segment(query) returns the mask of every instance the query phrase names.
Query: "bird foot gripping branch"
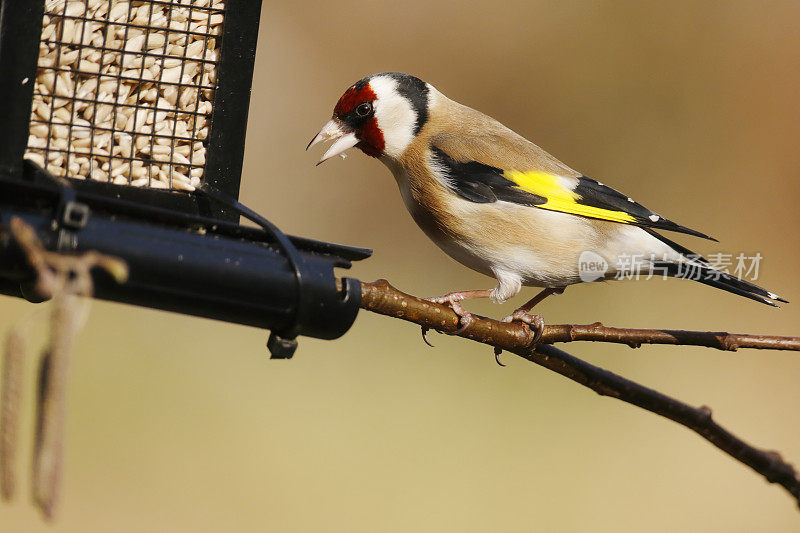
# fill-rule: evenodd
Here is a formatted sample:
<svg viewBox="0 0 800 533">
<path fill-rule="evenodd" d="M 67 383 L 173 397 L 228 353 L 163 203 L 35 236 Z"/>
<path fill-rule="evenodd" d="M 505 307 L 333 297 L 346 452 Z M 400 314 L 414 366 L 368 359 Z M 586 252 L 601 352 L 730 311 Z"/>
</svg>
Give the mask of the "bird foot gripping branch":
<svg viewBox="0 0 800 533">
<path fill-rule="evenodd" d="M 533 298 L 500 321 L 506 323 L 520 323 L 527 329 L 531 339 L 527 346 L 532 347 L 540 340 L 544 327 L 544 319 L 539 315 L 529 313 L 535 306 L 552 294 L 560 294 L 564 292 L 564 287 L 558 288 L 545 288 Z M 426 298 L 429 302 L 446 305 L 459 316 L 459 326 L 455 331 L 443 333 L 454 335 L 458 335 L 464 332 L 475 320 L 475 315 L 466 311 L 460 304 L 462 300 L 480 298 L 492 298 L 496 291 L 490 290 L 474 290 L 470 291 L 453 292 L 440 297 Z M 422 339 L 428 346 L 432 346 L 426 335 L 429 328 L 422 326 Z M 495 348 L 495 360 L 499 365 L 504 366 L 498 359 L 503 350 L 499 348 Z"/>
<path fill-rule="evenodd" d="M 471 291 L 454 292 L 440 297 L 425 298 L 425 300 L 448 307 L 458 315 L 457 328 L 453 331 L 436 331 L 451 335 L 460 335 L 466 332 L 471 325 L 475 323 L 476 315 L 467 311 L 460 304 L 461 300 L 491 297 L 492 290 L 475 290 Z M 544 328 L 544 319 L 539 315 L 530 314 L 531 308 L 552 292 L 546 288 L 542 293 L 500 321 L 506 323 L 519 323 L 527 330 L 530 340 L 526 346 L 533 347 L 540 339 Z M 429 346 L 433 347 L 426 337 L 430 328 L 422 326 L 421 331 L 423 341 Z M 496 362 L 501 366 L 506 366 L 498 359 L 503 350 L 495 346 L 494 353 Z"/>
<path fill-rule="evenodd" d="M 462 307 L 460 302 L 467 299 L 482 298 L 487 298 L 491 295 L 491 290 L 473 290 L 469 291 L 453 292 L 442 296 L 425 298 L 429 302 L 445 305 L 452 309 L 459 317 L 459 326 L 454 332 L 448 333 L 458 335 L 467 329 L 474 321 L 474 315 Z"/>
<path fill-rule="evenodd" d="M 362 282 L 362 296 L 361 307 L 376 313 L 398 318 L 420 325 L 425 333 L 432 329 L 445 334 L 458 336 L 479 341 L 506 350 L 510 350 L 530 348 L 536 340 L 536 333 L 525 323 L 518 321 L 507 323 L 472 314 L 473 319 L 466 328 L 462 327 L 460 315 L 449 306 L 434 302 L 429 299 L 420 298 L 401 292 L 384 279 L 369 283 Z"/>
</svg>

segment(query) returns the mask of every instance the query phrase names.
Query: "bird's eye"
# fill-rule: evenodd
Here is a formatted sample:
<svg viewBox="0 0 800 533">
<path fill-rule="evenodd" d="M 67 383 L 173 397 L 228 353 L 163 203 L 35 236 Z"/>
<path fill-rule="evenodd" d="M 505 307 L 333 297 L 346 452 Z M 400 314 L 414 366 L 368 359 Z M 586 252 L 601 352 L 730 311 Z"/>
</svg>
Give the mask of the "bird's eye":
<svg viewBox="0 0 800 533">
<path fill-rule="evenodd" d="M 371 102 L 363 102 L 356 107 L 356 112 L 359 116 L 364 117 L 368 116 L 372 112 L 373 108 Z"/>
</svg>

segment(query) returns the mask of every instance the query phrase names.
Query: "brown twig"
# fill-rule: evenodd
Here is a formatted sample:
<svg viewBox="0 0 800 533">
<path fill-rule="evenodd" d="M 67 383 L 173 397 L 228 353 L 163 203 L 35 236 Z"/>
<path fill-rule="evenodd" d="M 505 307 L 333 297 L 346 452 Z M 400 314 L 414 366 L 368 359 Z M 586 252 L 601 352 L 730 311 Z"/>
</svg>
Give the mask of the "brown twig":
<svg viewBox="0 0 800 533">
<path fill-rule="evenodd" d="M 546 326 L 538 343 L 532 346 L 534 335 L 527 326 L 519 323 L 507 323 L 476 316 L 474 321 L 458 335 L 516 354 L 593 390 L 599 394 L 615 398 L 668 418 L 692 430 L 735 459 L 747 465 L 772 483 L 777 483 L 784 487 L 800 506 L 800 477 L 791 464 L 785 462 L 777 452 L 758 449 L 738 438 L 713 420 L 711 409 L 704 406 L 697 408 L 581 360 L 555 347 L 552 343 L 582 340 L 621 343 L 636 347 L 646 343 L 703 346 L 732 351 L 741 348 L 800 350 L 800 338 L 689 331 L 651 330 L 611 328 L 599 324 Z M 450 308 L 406 294 L 392 287 L 385 279 L 370 283 L 362 283 L 362 307 L 373 312 L 398 318 L 447 333 L 456 333 L 460 319 Z"/>
<path fill-rule="evenodd" d="M 725 351 L 735 351 L 741 348 L 800 351 L 800 337 L 790 337 L 698 331 L 617 328 L 605 326 L 599 323 L 584 325 L 546 325 L 540 342 L 547 344 L 576 341 L 593 341 L 625 344 L 635 348 L 645 344 L 664 344 L 709 347 Z"/>
</svg>

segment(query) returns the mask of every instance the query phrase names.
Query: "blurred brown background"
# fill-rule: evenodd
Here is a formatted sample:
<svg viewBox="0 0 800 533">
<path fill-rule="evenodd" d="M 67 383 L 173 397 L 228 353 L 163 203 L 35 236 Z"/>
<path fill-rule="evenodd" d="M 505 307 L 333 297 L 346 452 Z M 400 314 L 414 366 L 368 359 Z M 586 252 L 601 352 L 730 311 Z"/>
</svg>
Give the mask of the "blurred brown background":
<svg viewBox="0 0 800 533">
<path fill-rule="evenodd" d="M 591 392 L 508 354 L 505 368 L 497 367 L 488 348 L 433 334 L 434 350 L 426 347 L 410 324 L 363 313 L 346 337 L 333 343 L 304 339 L 292 361 L 268 361 L 263 331 L 118 305 L 96 303 L 72 370 L 63 495 L 55 527 L 44 526 L 24 496 L 0 508 L 2 531 L 398 531 L 796 531 L 800 517 L 789 497 L 687 430 L 655 416 Z M 720 245 L 680 238 L 700 252 L 762 253 L 760 284 L 798 303 L 800 140 L 800 4 L 794 1 L 656 2 L 626 1 L 543 2 L 338 2 L 264 2 L 241 198 L 290 233 L 374 248 L 374 258 L 355 266 L 352 274 L 366 281 L 385 276 L 402 289 L 420 295 L 491 286 L 491 281 L 454 263 L 431 244 L 409 219 L 387 169 L 358 153 L 314 167 L 319 154 L 302 152 L 345 88 L 366 74 L 393 69 L 416 74 L 457 100 L 492 115 L 587 174 L 616 187 L 664 215 L 720 238 Z M 752 443 L 781 451 L 787 459 L 800 463 L 800 359 L 793 353 L 747 351 L 724 353 L 695 348 L 575 345 L 570 352 L 696 405 L 712 405 L 718 420 Z M 659 281 L 579 285 L 539 309 L 550 323 L 600 321 L 616 325 L 798 334 L 800 303 L 775 310 L 692 282 Z M 31 312 L 34 305 L 2 297 L 0 323 L 9 324 Z M 470 305 L 477 311 L 500 317 L 533 293 L 531 288 L 506 306 Z"/>
</svg>

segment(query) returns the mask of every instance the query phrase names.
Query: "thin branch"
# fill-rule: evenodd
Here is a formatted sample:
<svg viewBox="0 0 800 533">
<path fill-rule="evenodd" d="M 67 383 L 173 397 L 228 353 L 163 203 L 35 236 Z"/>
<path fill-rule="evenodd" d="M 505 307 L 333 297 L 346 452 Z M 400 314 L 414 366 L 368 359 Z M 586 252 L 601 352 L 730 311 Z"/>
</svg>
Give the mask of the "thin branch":
<svg viewBox="0 0 800 533">
<path fill-rule="evenodd" d="M 545 327 L 540 343 L 550 344 L 558 342 L 589 341 L 620 343 L 636 348 L 644 344 L 664 344 L 697 346 L 713 348 L 725 351 L 735 351 L 741 348 L 800 351 L 800 337 L 791 337 L 696 331 L 617 328 L 605 326 L 599 323 L 584 325 L 551 325 Z"/>
<path fill-rule="evenodd" d="M 713 420 L 711 409 L 705 406 L 697 408 L 581 360 L 555 347 L 551 343 L 584 340 L 627 344 L 636 347 L 644 343 L 707 346 L 723 350 L 734 350 L 741 348 L 800 350 L 800 338 L 764 336 L 692 331 L 638 330 L 605 327 L 600 324 L 546 326 L 538 344 L 533 344 L 535 336 L 525 324 L 500 322 L 477 316 L 473 323 L 457 335 L 514 353 L 595 391 L 600 395 L 612 397 L 668 418 L 692 430 L 735 459 L 762 475 L 768 481 L 783 486 L 800 506 L 800 477 L 791 464 L 785 462 L 777 452 L 759 449 L 738 438 Z M 370 283 L 362 283 L 362 307 L 373 312 L 398 318 L 447 333 L 455 333 L 458 328 L 459 318 L 450 308 L 406 294 L 394 288 L 385 279 Z"/>
<path fill-rule="evenodd" d="M 800 351 L 800 337 L 793 337 L 741 334 L 722 332 L 616 328 L 605 326 L 599 323 L 584 325 L 561 324 L 557 325 L 545 325 L 539 343 L 550 344 L 559 342 L 588 341 L 618 343 L 636 347 L 646 344 L 690 345 L 714 348 L 725 351 L 735 351 L 741 348 Z M 459 317 L 448 307 L 430 302 L 398 291 L 383 279 L 372 283 L 362 283 L 362 307 L 374 312 L 403 319 L 419 325 L 446 333 L 455 333 L 459 324 Z M 533 335 L 528 327 L 520 323 L 505 323 L 477 316 L 475 322 L 459 335 L 510 351 L 521 348 L 529 348 L 533 340 Z"/>
</svg>

